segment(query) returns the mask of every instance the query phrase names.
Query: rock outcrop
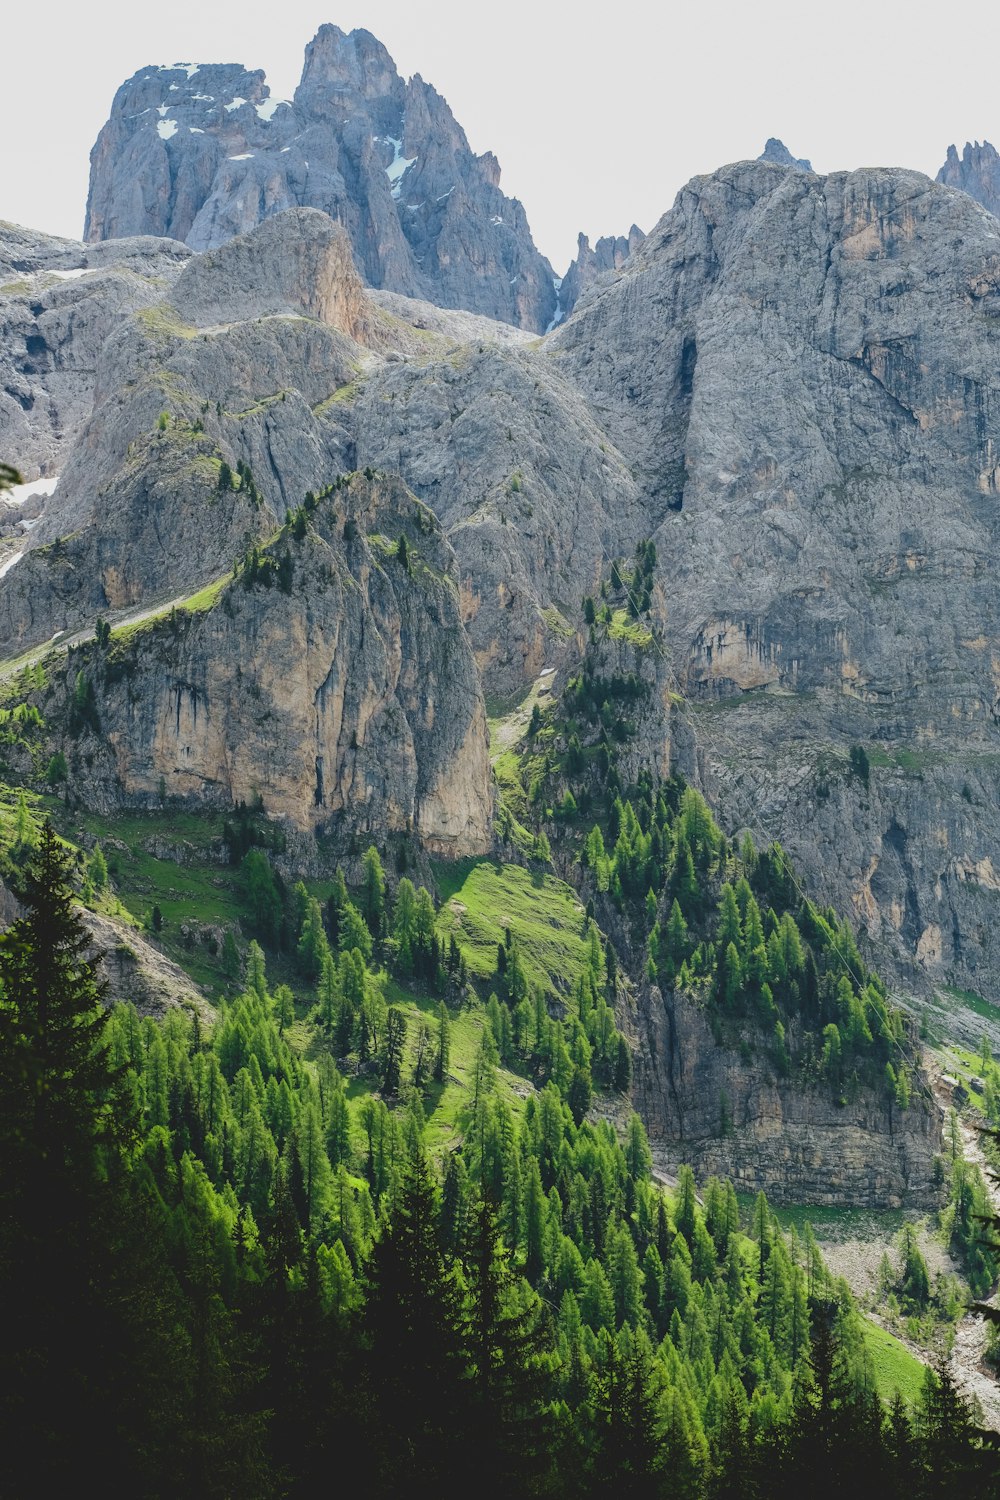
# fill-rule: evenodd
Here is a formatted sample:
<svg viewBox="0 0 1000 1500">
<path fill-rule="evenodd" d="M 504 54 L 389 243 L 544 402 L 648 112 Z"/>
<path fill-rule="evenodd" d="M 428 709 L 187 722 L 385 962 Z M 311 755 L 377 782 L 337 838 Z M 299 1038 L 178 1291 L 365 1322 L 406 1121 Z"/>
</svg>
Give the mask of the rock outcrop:
<svg viewBox="0 0 1000 1500">
<path fill-rule="evenodd" d="M 468 310 L 541 333 L 556 312 L 556 294 L 551 267 L 534 245 L 522 205 L 499 190 L 500 168 L 493 154 L 475 155 L 444 99 L 418 75 L 404 82 L 384 47 L 369 32 L 323 25 L 306 50 L 304 72 L 292 102 L 272 100 L 262 71 L 214 64 L 143 69 L 121 87 L 93 150 L 85 238 L 96 242 L 138 234 L 164 234 L 200 250 L 212 249 L 291 206 L 317 207 L 342 223 L 348 231 L 358 269 L 369 285 Z"/>
<path fill-rule="evenodd" d="M 989 141 L 966 142 L 960 158 L 954 145 L 949 146 L 945 162 L 937 174 L 936 182 L 964 191 L 995 215 L 1000 215 L 1000 155 Z"/>
<path fill-rule="evenodd" d="M 767 140 L 764 150 L 756 160 L 785 167 L 789 167 L 807 172 L 813 172 L 810 160 L 794 158 L 790 151 L 780 139 L 772 137 Z"/>
<path fill-rule="evenodd" d="M 855 914 L 887 963 L 921 986 L 944 980 L 997 994 L 996 870 L 1000 869 L 1000 734 L 1000 600 L 990 565 L 1000 543 L 996 495 L 1000 485 L 1000 271 L 995 222 L 978 204 L 913 172 L 873 170 L 820 178 L 766 164 L 740 163 L 690 183 L 636 253 L 545 344 L 562 372 L 589 394 L 598 419 L 632 463 L 656 545 L 665 598 L 666 679 L 692 699 L 690 771 L 720 798 L 727 821 L 788 842 L 810 891 Z M 867 747 L 868 779 L 851 772 L 850 746 Z"/>
<path fill-rule="evenodd" d="M 775 1078 L 762 1058 L 750 1067 L 740 1054 L 715 1044 L 703 1010 L 688 998 L 651 987 L 640 998 L 640 1034 L 635 1073 L 635 1100 L 647 1127 L 656 1166 L 671 1173 L 687 1162 L 701 1180 L 713 1173 L 731 1178 L 738 1191 L 750 1194 L 764 1189 L 773 1202 L 848 1205 L 872 1208 L 938 1206 L 941 1191 L 935 1181 L 934 1160 L 941 1147 L 941 1118 L 923 1079 L 905 1111 L 864 1090 L 849 1100 L 823 1088 Z"/>
<path fill-rule="evenodd" d="M 193 604 L 74 651 L 42 697 L 46 720 L 68 755 L 72 791 L 96 808 L 157 807 L 163 800 L 228 807 L 261 798 L 267 812 L 303 833 L 322 832 L 343 849 L 350 835 L 367 838 L 412 832 L 425 852 L 455 857 L 487 851 L 492 838 L 492 790 L 483 695 L 461 621 L 454 555 L 431 514 L 398 481 L 354 475 L 248 560 L 240 576 Z M 73 717 L 81 671 L 92 690 L 95 712 L 83 722 Z"/>
<path fill-rule="evenodd" d="M 555 326 L 571 313 L 582 295 L 605 273 L 620 269 L 628 258 L 642 243 L 646 235 L 634 223 L 626 236 L 608 236 L 600 238 L 592 250 L 585 234 L 579 234 L 577 254 L 558 287 L 559 298 L 558 314 Z"/>
</svg>

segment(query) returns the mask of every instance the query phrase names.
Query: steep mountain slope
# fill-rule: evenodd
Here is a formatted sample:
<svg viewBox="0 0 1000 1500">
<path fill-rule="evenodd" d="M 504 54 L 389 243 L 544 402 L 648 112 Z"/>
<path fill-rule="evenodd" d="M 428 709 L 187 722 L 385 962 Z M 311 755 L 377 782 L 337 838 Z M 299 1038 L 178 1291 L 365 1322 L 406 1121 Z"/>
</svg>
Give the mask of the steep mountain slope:
<svg viewBox="0 0 1000 1500">
<path fill-rule="evenodd" d="M 998 598 L 990 561 L 998 549 L 1000 240 L 994 220 L 970 199 L 905 171 L 869 171 L 826 177 L 745 162 L 692 182 L 621 272 L 546 342 L 559 368 L 590 396 L 599 419 L 632 462 L 656 546 L 670 672 L 695 705 L 690 763 L 736 823 L 762 820 L 791 847 L 814 888 L 853 910 L 872 936 L 921 982 L 953 975 L 996 994 L 998 826 Z M 855 775 L 847 755 L 853 744 L 868 747 Z"/>
<path fill-rule="evenodd" d="M 17 456 L 18 466 L 27 478 L 59 474 L 69 448 L 89 415 L 95 388 L 95 369 L 104 343 L 121 320 L 160 301 L 191 253 L 183 244 L 148 236 L 89 247 L 0 222 L 0 453 Z"/>
<path fill-rule="evenodd" d="M 369 285 L 473 311 L 541 333 L 557 308 L 552 269 L 534 246 L 522 205 L 499 190 L 500 168 L 492 153 L 475 156 L 445 100 L 418 75 L 404 82 L 383 45 L 368 32 L 323 25 L 307 48 L 302 77 L 292 102 L 272 100 L 262 72 L 225 64 L 143 69 L 121 87 L 93 151 L 85 238 L 93 242 L 137 234 L 164 234 L 204 251 L 246 232 L 269 216 L 295 206 L 318 207 L 345 225 L 360 273 Z"/>
</svg>

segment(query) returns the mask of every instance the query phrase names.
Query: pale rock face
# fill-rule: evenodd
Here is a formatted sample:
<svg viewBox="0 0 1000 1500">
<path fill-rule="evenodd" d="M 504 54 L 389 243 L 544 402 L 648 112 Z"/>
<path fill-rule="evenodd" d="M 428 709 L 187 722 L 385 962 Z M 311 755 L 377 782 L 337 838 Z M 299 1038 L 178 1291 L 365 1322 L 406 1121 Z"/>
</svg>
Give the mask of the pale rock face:
<svg viewBox="0 0 1000 1500">
<path fill-rule="evenodd" d="M 85 239 L 99 241 L 140 233 L 168 235 L 204 252 L 295 206 L 318 208 L 344 224 L 361 277 L 371 286 L 459 307 L 541 333 L 551 321 L 557 303 L 551 268 L 533 244 L 522 205 L 499 191 L 499 166 L 491 153 L 476 157 L 445 101 L 417 75 L 405 83 L 382 44 L 368 33 L 323 25 L 307 48 L 301 82 L 291 103 L 271 100 L 263 73 L 232 65 L 143 69 L 120 87 L 92 154 Z"/>
<path fill-rule="evenodd" d="M 84 760 L 72 760 L 92 806 L 157 806 L 164 792 L 187 803 L 228 807 L 260 796 L 268 813 L 299 831 L 377 837 L 412 831 L 426 852 L 455 857 L 485 852 L 491 845 L 493 800 L 484 705 L 474 663 L 460 620 L 453 554 L 431 517 L 397 481 L 357 477 L 319 505 L 304 539 L 286 536 L 277 551 L 290 557 L 287 586 L 230 582 L 213 607 L 199 614 L 176 614 L 139 631 L 105 658 L 93 646 L 74 653 L 48 704 L 56 719 L 80 669 L 93 676 L 102 730 L 88 739 Z M 408 573 L 394 553 L 401 533 L 411 547 Z"/>
</svg>

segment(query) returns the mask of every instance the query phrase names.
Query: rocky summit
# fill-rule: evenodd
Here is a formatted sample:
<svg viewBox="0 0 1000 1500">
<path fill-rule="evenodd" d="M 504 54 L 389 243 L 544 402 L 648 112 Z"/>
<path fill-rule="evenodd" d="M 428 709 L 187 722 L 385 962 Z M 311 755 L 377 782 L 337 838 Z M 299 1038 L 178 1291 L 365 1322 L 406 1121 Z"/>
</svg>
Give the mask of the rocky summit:
<svg viewBox="0 0 1000 1500">
<path fill-rule="evenodd" d="M 540 333 L 557 313 L 553 270 L 534 246 L 523 207 L 500 190 L 500 166 L 491 152 L 476 156 L 444 99 L 418 75 L 405 82 L 383 45 L 368 32 L 323 25 L 307 48 L 301 81 L 290 102 L 272 99 L 262 71 L 218 64 L 144 68 L 121 86 L 91 156 L 91 177 L 84 238 L 91 242 L 148 234 L 169 236 L 200 251 L 212 249 L 277 213 L 296 206 L 319 208 L 345 226 L 359 271 L 367 285 L 464 309 Z"/>
<path fill-rule="evenodd" d="M 960 157 L 954 145 L 949 146 L 946 158 L 936 177 L 936 182 L 963 190 L 995 215 L 1000 214 L 1000 155 L 990 141 L 966 142 Z"/>
</svg>

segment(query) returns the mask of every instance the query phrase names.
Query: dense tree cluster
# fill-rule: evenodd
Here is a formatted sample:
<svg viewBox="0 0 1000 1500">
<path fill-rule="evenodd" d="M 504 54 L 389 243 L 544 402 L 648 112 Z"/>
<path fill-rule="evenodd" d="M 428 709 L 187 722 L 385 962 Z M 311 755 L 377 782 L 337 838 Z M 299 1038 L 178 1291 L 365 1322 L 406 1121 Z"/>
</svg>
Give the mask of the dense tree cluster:
<svg viewBox="0 0 1000 1500">
<path fill-rule="evenodd" d="M 389 919 L 379 867 L 370 859 L 356 900 L 336 889 L 332 935 L 315 900 L 300 892 L 299 962 L 317 971 L 317 1031 L 305 1054 L 292 1041 L 289 993 L 269 987 L 262 950 L 250 945 L 244 989 L 209 1029 L 197 1013 L 144 1021 L 128 1006 L 105 1012 L 69 895 L 66 858 L 47 829 L 26 883 L 27 916 L 0 940 L 0 1032 L 3 1092 L 0 1264 L 9 1287 L 0 1411 L 6 1477 L 15 1492 L 47 1493 L 91 1480 L 128 1495 L 306 1495 L 326 1486 L 347 1448 L 363 1457 L 368 1490 L 387 1497 L 417 1475 L 426 1494 L 789 1496 L 809 1484 L 831 1496 L 863 1477 L 893 1495 L 988 1494 L 990 1467 L 946 1369 L 930 1376 L 918 1411 L 884 1410 L 873 1395 L 850 1295 L 827 1275 L 811 1237 L 782 1236 L 762 1196 L 744 1234 L 731 1186 L 711 1180 L 700 1202 L 687 1170 L 670 1196 L 652 1181 L 646 1134 L 633 1115 L 624 1139 L 573 1109 L 573 1071 L 559 1068 L 516 1110 L 497 1073 L 496 1001 L 476 1059 L 460 1146 L 437 1164 L 427 1154 L 422 1098 L 433 1074 L 448 1070 L 449 1007 L 441 1005 L 426 1067 L 383 1009 L 372 1030 L 384 1052 L 377 1090 L 356 1094 L 327 1046 L 323 985 L 348 957 L 361 984 L 354 1024 L 380 982 L 370 962 L 378 944 L 411 964 L 420 948 L 419 892 Z M 584 984 L 599 983 L 599 957 Z"/>
</svg>

